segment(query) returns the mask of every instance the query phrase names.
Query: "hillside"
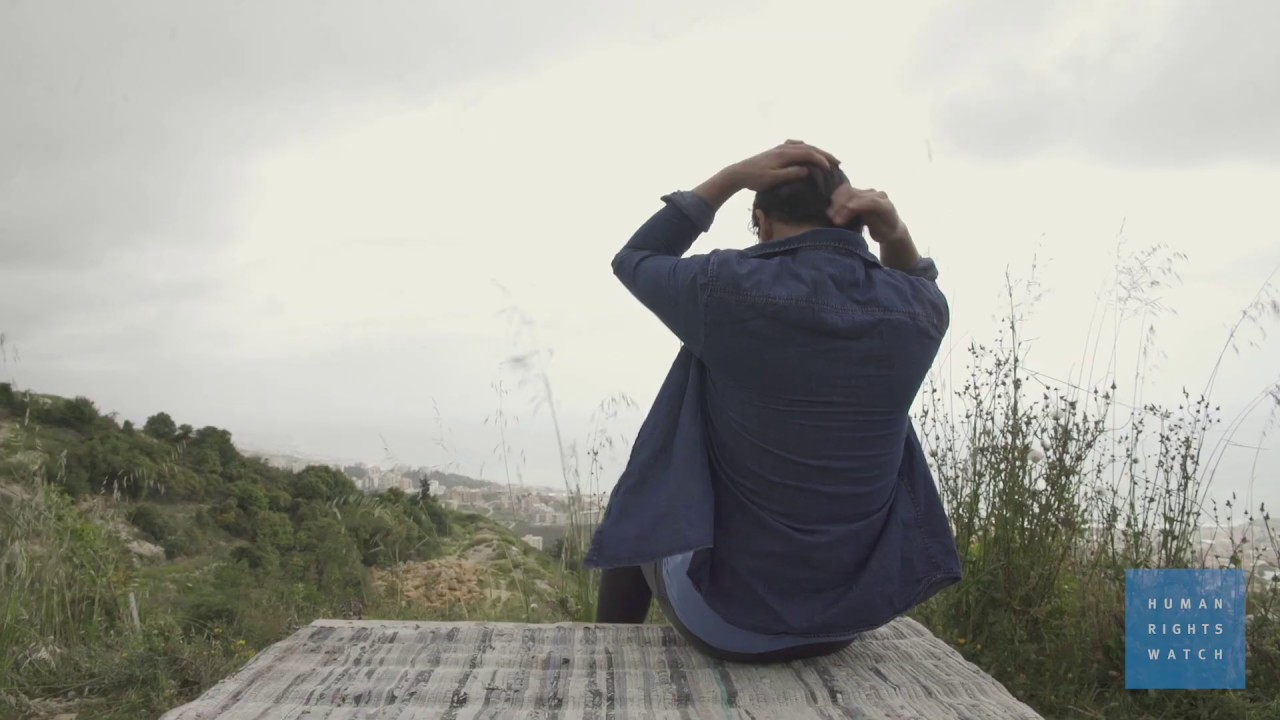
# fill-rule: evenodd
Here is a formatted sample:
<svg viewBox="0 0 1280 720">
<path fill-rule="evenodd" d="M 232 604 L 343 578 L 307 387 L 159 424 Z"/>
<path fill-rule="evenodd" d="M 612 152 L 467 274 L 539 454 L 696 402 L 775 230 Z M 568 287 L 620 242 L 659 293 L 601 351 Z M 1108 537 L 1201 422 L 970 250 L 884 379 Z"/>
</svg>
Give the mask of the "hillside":
<svg viewBox="0 0 1280 720">
<path fill-rule="evenodd" d="M 332 467 L 314 466 L 291 472 L 239 453 L 225 429 L 181 425 L 160 412 L 139 428 L 103 414 L 86 398 L 67 399 L 22 392 L 0 383 L 0 718 L 146 718 L 194 697 L 268 645 L 319 617 L 422 619 L 486 618 L 544 622 L 571 619 L 587 611 L 583 579 L 550 556 L 521 543 L 510 531 L 483 518 L 446 509 L 428 495 L 391 490 L 377 495 L 361 494 L 347 476 Z"/>
<path fill-rule="evenodd" d="M 433 497 L 390 490 L 375 496 L 358 492 L 351 479 L 333 467 L 276 468 L 239 452 L 224 429 L 181 425 L 159 412 L 140 428 L 101 414 L 90 400 L 31 395 L 0 383 L 0 718 L 149 718 L 193 698 L 289 632 L 317 618 L 558 621 L 590 617 L 592 576 L 568 570 L 485 517 L 450 510 Z M 966 577 L 962 583 L 912 610 L 910 616 L 1050 718 L 1243 718 L 1269 720 L 1280 716 L 1280 584 L 1267 570 L 1279 564 L 1270 516 L 1264 509 L 1227 518 L 1219 528 L 1230 540 L 1230 554 L 1214 560 L 1259 578 L 1250 597 L 1245 637 L 1247 690 L 1227 693 L 1137 693 L 1125 689 L 1125 572 L 1130 567 L 1199 568 L 1205 561 L 1198 509 L 1167 504 L 1186 490 L 1187 475 L 1143 476 L 1144 510 L 1095 504 L 1098 498 L 1124 498 L 1104 483 L 1117 461 L 1127 468 L 1180 468 L 1188 448 L 1200 448 L 1206 424 L 1172 422 L 1161 408 L 1136 409 L 1130 427 L 1149 417 L 1160 421 L 1161 442 L 1149 457 L 1133 451 L 1133 436 L 1107 436 L 1102 421 L 1058 412 L 1058 401 L 1016 402 L 1020 380 L 1007 373 L 966 403 L 992 403 L 965 410 L 964 435 L 986 438 L 980 452 L 958 443 L 950 417 L 937 411 L 921 420 L 921 432 L 937 450 L 931 459 L 940 490 L 948 498 Z M 1028 426 L 1049 437 L 1052 462 L 1033 461 L 1025 448 Z M 573 566 L 582 548 L 578 539 L 553 551 Z M 1240 537 L 1236 531 L 1257 526 L 1268 540 Z M 1180 517 L 1181 532 L 1171 533 L 1157 523 Z"/>
</svg>

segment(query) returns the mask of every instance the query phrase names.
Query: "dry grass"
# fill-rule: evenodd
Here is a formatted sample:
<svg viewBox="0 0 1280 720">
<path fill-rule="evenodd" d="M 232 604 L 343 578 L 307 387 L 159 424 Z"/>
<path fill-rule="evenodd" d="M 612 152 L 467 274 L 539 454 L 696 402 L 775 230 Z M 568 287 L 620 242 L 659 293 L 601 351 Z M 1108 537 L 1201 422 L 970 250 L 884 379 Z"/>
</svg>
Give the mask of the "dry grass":
<svg viewBox="0 0 1280 720">
<path fill-rule="evenodd" d="M 1242 416 L 1235 417 L 1220 441 L 1208 441 L 1222 420 L 1210 393 L 1223 359 L 1247 323 L 1266 323 L 1280 315 L 1269 284 L 1264 286 L 1225 340 L 1226 347 L 1202 392 L 1183 391 L 1173 407 L 1143 400 L 1145 369 L 1154 350 L 1154 322 L 1161 309 L 1145 292 L 1170 280 L 1156 254 L 1137 256 L 1140 267 L 1119 272 L 1118 302 L 1111 304 L 1112 332 L 1099 331 L 1082 355 L 1104 358 L 1103 367 L 1086 366 L 1080 377 L 1056 381 L 1032 370 L 1022 333 L 1028 301 L 1009 283 L 1009 309 L 1004 328 L 990 344 L 969 346 L 968 372 L 954 385 L 935 375 L 924 391 L 919 424 L 962 554 L 966 579 L 913 614 L 1050 718 L 1135 717 L 1147 718 L 1280 717 L 1280 632 L 1277 628 L 1280 586 L 1263 580 L 1258 568 L 1280 563 L 1266 509 L 1240 508 L 1234 496 L 1221 507 L 1209 499 L 1213 481 Z M 1124 690 L 1124 569 L 1188 567 L 1240 567 L 1250 575 L 1248 693 L 1143 693 Z M 1134 368 L 1117 368 L 1114 349 L 1128 320 L 1141 329 Z M 1229 539 L 1221 556 L 1209 555 L 1201 541 L 1201 526 L 1215 527 Z M 1280 397 L 1277 377 L 1260 381 L 1261 398 Z M 1279 402 L 1254 404 L 1245 410 L 1269 413 L 1267 428 L 1273 423 Z"/>
</svg>

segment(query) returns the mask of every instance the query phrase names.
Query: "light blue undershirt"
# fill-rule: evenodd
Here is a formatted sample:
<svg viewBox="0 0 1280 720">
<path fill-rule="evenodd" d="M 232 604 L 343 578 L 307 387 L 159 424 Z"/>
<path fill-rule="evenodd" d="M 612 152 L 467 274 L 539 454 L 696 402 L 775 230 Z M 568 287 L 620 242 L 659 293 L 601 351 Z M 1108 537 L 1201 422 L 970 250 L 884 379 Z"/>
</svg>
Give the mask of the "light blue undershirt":
<svg viewBox="0 0 1280 720">
<path fill-rule="evenodd" d="M 798 637 L 786 635 L 767 635 L 739 628 L 727 622 L 707 605 L 688 577 L 688 570 L 692 552 L 665 558 L 662 563 L 663 580 L 668 600 L 680 623 L 692 633 L 708 645 L 726 652 L 749 654 L 762 653 L 819 642 L 811 637 Z M 824 637 L 823 642 L 854 638 L 858 632 L 842 636 Z"/>
</svg>

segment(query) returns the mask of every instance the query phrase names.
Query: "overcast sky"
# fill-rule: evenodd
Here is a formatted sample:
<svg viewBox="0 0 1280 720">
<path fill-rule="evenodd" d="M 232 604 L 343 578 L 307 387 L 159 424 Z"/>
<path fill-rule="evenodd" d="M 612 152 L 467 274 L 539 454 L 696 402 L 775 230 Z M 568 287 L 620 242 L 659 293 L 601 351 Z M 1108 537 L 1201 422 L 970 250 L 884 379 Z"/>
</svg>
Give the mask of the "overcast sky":
<svg viewBox="0 0 1280 720">
<path fill-rule="evenodd" d="M 0 4 L 0 329 L 8 338 L 3 374 L 26 388 L 79 396 L 135 421 L 163 409 L 181 422 L 228 427 L 241 444 L 385 464 L 388 457 L 502 479 L 496 411 L 507 417 L 508 463 L 528 483 L 559 484 L 558 461 L 548 408 L 502 363 L 536 347 L 548 351 L 546 366 L 565 443 L 585 444 L 603 400 L 624 393 L 638 406 L 606 423 L 613 435 L 632 437 L 677 348 L 677 342 L 614 281 L 608 262 L 663 195 L 787 138 L 801 138 L 839 154 L 856 182 L 890 191 L 922 249 L 938 260 L 954 326 L 936 368 L 942 378 L 964 374 L 969 342 L 990 342 L 1007 301 L 1005 274 L 1029 277 L 1033 263 L 1042 296 L 1027 318 L 1028 367 L 1059 382 L 1103 383 L 1115 337 L 1121 395 L 1132 400 L 1134 367 L 1143 368 L 1141 399 L 1176 402 L 1183 387 L 1199 393 L 1235 321 L 1280 262 L 1274 189 L 1280 188 L 1280 2 L 765 2 L 763 0 L 262 2 L 8 0 Z M 1163 244 L 1180 276 L 1147 291 L 1168 313 L 1154 319 L 1158 354 L 1140 362 L 1141 317 L 1113 328 L 1104 290 L 1118 256 Z M 1249 406 L 1280 374 L 1280 342 L 1249 323 L 1228 352 L 1213 394 L 1227 422 Z M 1216 489 L 1280 503 L 1280 447 L 1262 437 L 1263 449 L 1226 453 Z M 728 204 L 697 249 L 746 246 L 749 196 Z M 1276 403 L 1261 402 L 1234 436 L 1238 446 L 1257 446 Z M 602 486 L 613 484 L 622 455 L 604 469 Z"/>
</svg>

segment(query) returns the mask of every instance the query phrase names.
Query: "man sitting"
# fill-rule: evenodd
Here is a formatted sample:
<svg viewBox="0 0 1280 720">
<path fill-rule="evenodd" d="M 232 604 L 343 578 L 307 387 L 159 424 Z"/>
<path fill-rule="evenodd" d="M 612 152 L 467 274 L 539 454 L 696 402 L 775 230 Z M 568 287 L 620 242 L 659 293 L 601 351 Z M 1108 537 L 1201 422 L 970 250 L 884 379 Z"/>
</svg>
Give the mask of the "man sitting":
<svg viewBox="0 0 1280 720">
<path fill-rule="evenodd" d="M 832 155 L 799 141 L 790 142 L 729 166 L 689 192 L 674 192 L 616 256 L 612 267 L 620 281 L 684 343 L 644 423 L 586 559 L 588 567 L 603 568 L 596 620 L 602 623 L 642 623 L 655 596 L 674 627 L 702 652 L 733 662 L 774 662 L 828 654 L 846 647 L 856 634 L 881 626 L 960 579 L 960 564 L 950 526 L 908 413 L 949 325 L 949 313 L 933 261 L 921 257 L 886 193 L 852 187 Z M 760 242 L 748 250 L 722 250 L 682 257 L 728 199 L 743 189 L 756 191 L 752 224 Z M 879 244 L 879 257 L 869 251 L 863 229 Z"/>
</svg>

